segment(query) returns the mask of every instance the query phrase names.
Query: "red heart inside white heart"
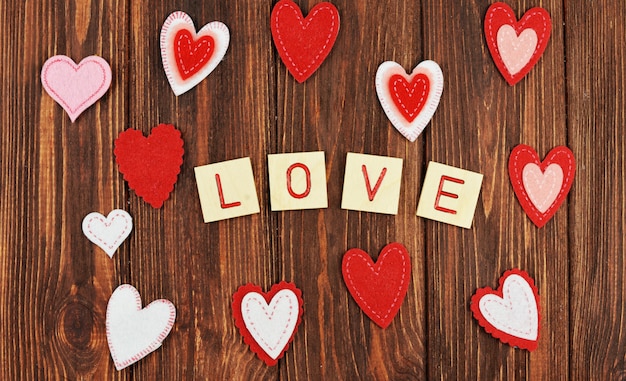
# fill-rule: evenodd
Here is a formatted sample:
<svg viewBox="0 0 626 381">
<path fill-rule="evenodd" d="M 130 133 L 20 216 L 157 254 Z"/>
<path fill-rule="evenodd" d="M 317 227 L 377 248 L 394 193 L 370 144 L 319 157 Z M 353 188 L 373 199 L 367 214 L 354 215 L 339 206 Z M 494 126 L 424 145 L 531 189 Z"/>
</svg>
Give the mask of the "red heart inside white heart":
<svg viewBox="0 0 626 381">
<path fill-rule="evenodd" d="M 530 162 L 523 168 L 522 175 L 523 186 L 529 198 L 535 207 L 543 214 L 553 204 L 560 192 L 563 182 L 563 171 L 560 165 L 554 163 L 549 165 L 543 173 L 539 166 Z"/>
<path fill-rule="evenodd" d="M 272 359 L 276 359 L 280 355 L 292 336 L 298 320 L 299 303 L 298 298 L 292 290 L 284 289 L 276 293 L 268 305 L 264 297 L 260 294 L 255 292 L 251 292 L 245 295 L 242 300 L 241 307 L 242 316 L 247 329 L 257 343 Z"/>
<path fill-rule="evenodd" d="M 521 275 L 513 274 L 506 278 L 502 287 L 502 298 L 493 294 L 487 294 L 482 297 L 479 302 L 479 308 L 481 313 L 490 324 L 497 329 L 512 336 L 532 341 L 537 340 L 538 336 L 538 309 L 533 290 L 526 280 Z"/>
<path fill-rule="evenodd" d="M 197 85 L 204 79 L 216 68 L 223 58 L 229 46 L 230 36 L 228 27 L 223 23 L 216 21 L 206 24 L 197 33 L 192 19 L 185 13 L 181 11 L 176 11 L 169 15 L 162 26 L 160 38 L 160 44 L 163 66 L 170 85 L 176 96 L 183 94 Z"/>
<path fill-rule="evenodd" d="M 68 114 L 72 122 L 86 109 L 93 104 L 104 95 L 110 86 L 112 77 L 110 65 L 103 59 L 97 56 L 86 57 L 77 65 L 71 58 L 61 55 L 50 57 L 43 65 L 41 75 L 42 84 L 47 93 L 57 102 L 61 105 Z"/>
<path fill-rule="evenodd" d="M 530 61 L 536 49 L 538 41 L 536 32 L 532 29 L 525 29 L 518 36 L 514 28 L 510 25 L 504 25 L 497 31 L 497 44 L 502 60 L 510 74 L 514 75 L 521 71 Z"/>
<path fill-rule="evenodd" d="M 104 250 L 111 258 L 118 248 L 131 232 L 133 225 L 132 218 L 125 210 L 117 209 L 110 212 L 106 218 L 101 214 L 97 212 L 93 212 L 89 214 L 83 219 L 82 228 L 85 235 L 89 240 Z"/>
<path fill-rule="evenodd" d="M 426 60 L 417 65 L 410 74 L 406 73 L 403 67 L 392 61 L 383 62 L 378 68 L 376 76 L 376 91 L 383 110 L 394 127 L 406 138 L 412 142 L 416 140 L 431 119 L 438 106 L 443 89 L 444 81 L 441 69 L 435 61 Z"/>
<path fill-rule="evenodd" d="M 117 370 L 122 369 L 138 361 L 160 347 L 163 341 L 169 334 L 176 318 L 176 309 L 170 301 L 163 299 L 155 300 L 143 309 L 139 293 L 132 285 L 122 284 L 114 291 L 109 300 L 106 313 L 106 329 L 108 345 Z"/>
</svg>

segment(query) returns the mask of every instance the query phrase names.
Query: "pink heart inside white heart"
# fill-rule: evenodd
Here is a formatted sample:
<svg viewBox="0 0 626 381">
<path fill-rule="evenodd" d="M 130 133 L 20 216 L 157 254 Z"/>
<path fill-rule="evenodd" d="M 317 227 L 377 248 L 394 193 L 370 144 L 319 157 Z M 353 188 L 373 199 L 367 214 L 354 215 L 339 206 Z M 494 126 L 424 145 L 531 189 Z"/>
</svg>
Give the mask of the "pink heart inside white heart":
<svg viewBox="0 0 626 381">
<path fill-rule="evenodd" d="M 77 65 L 70 57 L 59 55 L 50 58 L 43 65 L 41 76 L 43 86 L 50 96 L 62 106 L 74 122 L 81 113 L 104 95 L 110 86 L 112 77 L 110 66 L 105 60 L 97 56 L 86 57 Z"/>
<path fill-rule="evenodd" d="M 298 320 L 299 303 L 296 294 L 291 290 L 285 289 L 276 293 L 268 305 L 264 298 L 261 294 L 254 292 L 250 292 L 243 297 L 241 305 L 242 316 L 247 329 L 260 347 L 274 360 L 280 355 L 292 336 Z"/>
<path fill-rule="evenodd" d="M 563 169 L 557 164 L 550 164 L 543 173 L 537 164 L 529 163 L 523 168 L 522 177 L 524 188 L 534 206 L 542 213 L 549 209 L 557 197 L 561 189 L 563 182 Z"/>
<path fill-rule="evenodd" d="M 528 63 L 531 59 L 536 48 L 538 40 L 536 32 L 532 29 L 526 29 L 518 36 L 513 27 L 509 25 L 504 25 L 497 31 L 497 45 L 503 62 L 510 74 L 514 75 L 521 71 Z"/>
<path fill-rule="evenodd" d="M 537 305 L 533 291 L 531 287 L 525 279 L 517 274 L 514 274 L 507 277 L 502 288 L 503 298 L 493 294 L 488 294 L 482 297 L 479 302 L 479 307 L 482 314 L 487 321 L 495 328 L 510 335 L 524 339 L 533 341 L 537 339 L 538 335 L 538 312 Z"/>
</svg>

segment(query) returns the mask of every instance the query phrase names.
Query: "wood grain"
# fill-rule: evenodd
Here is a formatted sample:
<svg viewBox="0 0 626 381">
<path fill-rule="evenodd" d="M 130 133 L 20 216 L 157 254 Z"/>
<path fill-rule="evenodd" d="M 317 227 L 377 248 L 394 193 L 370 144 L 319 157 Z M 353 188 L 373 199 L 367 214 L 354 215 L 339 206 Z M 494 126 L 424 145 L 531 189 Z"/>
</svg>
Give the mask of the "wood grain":
<svg viewBox="0 0 626 381">
<path fill-rule="evenodd" d="M 5 380 L 82 379 L 194 380 L 321 379 L 343 380 L 522 379 L 620 380 L 626 378 L 624 278 L 625 139 L 621 131 L 626 122 L 624 87 L 626 79 L 626 4 L 607 0 L 591 2 L 510 0 L 518 17 L 534 5 L 546 8 L 552 17 L 553 35 L 539 64 L 517 86 L 509 87 L 493 65 L 481 29 L 490 0 L 452 1 L 332 0 L 342 18 L 336 45 L 317 72 L 301 85 L 287 72 L 272 43 L 269 22 L 274 1 L 41 0 L 33 2 L 0 2 L 0 119 L 0 203 L 0 378 Z M 281 280 L 292 281 L 303 291 L 304 318 L 292 344 L 276 367 L 268 367 L 249 350 L 232 321 L 231 300 L 238 287 L 251 281 L 267 290 Z M 161 209 L 154 209 L 129 189 L 115 163 L 113 141 L 128 127 L 148 133 L 159 123 L 172 123 L 181 131 L 185 146 L 184 162 L 174 191 Z M 369 320 L 347 292 L 341 274 L 341 259 L 349 248 L 360 247 L 376 259 L 382 247 L 395 240 L 409 248 L 413 273 L 406 299 L 392 324 L 384 331 Z M 496 287 L 502 272 L 516 266 L 530 273 L 539 288 L 541 315 L 539 348 L 531 353 L 504 345 L 485 332 L 470 315 L 469 300 L 478 287 Z M 137 287 L 145 304 L 164 297 L 177 306 L 177 320 L 161 349 L 122 371 L 116 371 L 110 358 L 104 327 L 106 306 L 113 289 L 124 282 Z M 198 28 L 211 21 L 222 21 L 231 29 L 231 47 L 215 71 L 190 92 L 176 98 L 169 86 L 160 60 L 159 33 L 166 16 L 177 9 L 188 13 Z M 521 143 L 532 145 L 542 157 L 556 145 L 568 145 L 577 159 L 577 175 L 568 200 L 545 227 L 538 230 L 526 216 L 510 187 L 506 165 L 512 148 Z M 446 81 L 440 105 L 430 124 L 414 144 L 403 138 L 388 121 L 376 97 L 374 78 L 379 63 L 393 59 L 408 71 L 427 58 L 440 63 Z M 414 216 L 427 165 L 430 160 L 482 173 L 485 177 L 473 227 L 467 230 Z M 262 213 L 203 224 L 193 167 L 242 157 L 251 158 Z M 270 212 L 267 154 L 324 150 L 330 207 L 324 209 Z M 39 77 L 44 61 L 57 53 L 78 60 L 96 53 L 112 64 L 113 82 L 107 94 L 74 122 L 43 90 Z M 404 160 L 399 212 L 395 216 L 340 209 L 347 152 L 399 157 Z M 83 216 L 94 210 L 104 214 L 117 207 L 129 211 L 135 222 L 134 231 L 111 260 L 85 238 L 80 228 Z M 305 14 L 320 1 L 296 0 Z"/>
</svg>

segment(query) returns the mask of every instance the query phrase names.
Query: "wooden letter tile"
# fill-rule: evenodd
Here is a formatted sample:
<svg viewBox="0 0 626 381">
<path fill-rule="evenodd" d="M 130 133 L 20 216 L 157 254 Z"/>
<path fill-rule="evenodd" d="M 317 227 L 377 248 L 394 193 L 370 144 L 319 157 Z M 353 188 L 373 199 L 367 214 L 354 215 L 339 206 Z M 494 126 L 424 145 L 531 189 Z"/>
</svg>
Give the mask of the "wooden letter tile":
<svg viewBox="0 0 626 381">
<path fill-rule="evenodd" d="M 347 153 L 341 208 L 344 209 L 362 211 L 396 215 L 398 210 L 401 182 L 403 160 L 399 158 L 353 153 Z"/>
<path fill-rule="evenodd" d="M 319 151 L 317 152 L 289 153 L 285 154 L 268 154 L 268 165 L 271 207 L 271 211 L 309 209 L 328 208 L 325 160 L 325 152 Z"/>
<path fill-rule="evenodd" d="M 417 209 L 418 216 L 470 229 L 482 184 L 483 175 L 481 174 L 457 168 L 434 162 L 430 162 L 427 171 Z"/>
<path fill-rule="evenodd" d="M 260 209 L 254 181 L 250 157 L 237 159 L 196 167 L 194 168 L 203 216 L 205 223 L 258 213 Z"/>
</svg>

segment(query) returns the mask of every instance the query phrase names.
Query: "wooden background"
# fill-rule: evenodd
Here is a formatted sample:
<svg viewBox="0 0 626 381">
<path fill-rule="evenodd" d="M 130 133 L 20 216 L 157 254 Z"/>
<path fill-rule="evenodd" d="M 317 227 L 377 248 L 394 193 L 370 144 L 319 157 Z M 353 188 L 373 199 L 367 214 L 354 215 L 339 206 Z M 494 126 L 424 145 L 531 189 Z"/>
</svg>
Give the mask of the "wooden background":
<svg viewBox="0 0 626 381">
<path fill-rule="evenodd" d="M 107 379 L 168 380 L 183 379 L 466 380 L 626 379 L 625 212 L 626 1 L 620 0 L 508 0 L 518 17 L 534 5 L 546 8 L 552 16 L 553 34 L 540 63 L 515 87 L 508 86 L 490 59 L 481 28 L 490 0 L 333 0 L 343 18 L 337 42 L 321 68 L 303 84 L 296 83 L 283 66 L 272 43 L 269 22 L 273 1 L 110 0 L 26 1 L 0 0 L 0 105 L 1 109 L 0 276 L 0 378 L 6 380 Z M 238 286 L 252 281 L 266 289 L 280 280 L 293 281 L 303 292 L 305 316 L 290 349 L 276 367 L 267 367 L 245 345 L 231 318 L 230 299 Z M 129 190 L 114 162 L 113 142 L 122 130 L 133 127 L 147 133 L 161 122 L 177 125 L 185 142 L 184 163 L 172 197 L 157 211 Z M 381 247 L 395 240 L 408 247 L 414 268 L 407 296 L 392 325 L 384 331 L 371 322 L 350 297 L 341 278 L 341 258 L 347 249 L 358 246 L 376 258 Z M 478 287 L 495 286 L 503 272 L 517 266 L 534 277 L 541 296 L 540 347 L 534 352 L 512 349 L 485 333 L 471 316 L 468 300 Z M 105 333 L 105 311 L 110 294 L 122 282 L 136 286 L 145 303 L 164 297 L 177 305 L 177 321 L 161 349 L 126 370 L 116 371 L 110 358 Z M 224 60 L 211 75 L 190 92 L 175 98 L 163 71 L 159 47 L 159 31 L 166 17 L 175 9 L 187 12 L 198 27 L 216 19 L 230 26 L 231 44 Z M 511 149 L 520 142 L 535 147 L 542 158 L 555 145 L 568 145 L 577 159 L 577 175 L 567 201 L 545 227 L 538 230 L 523 212 L 508 181 L 507 162 Z M 379 63 L 392 59 L 409 70 L 426 58 L 441 65 L 446 81 L 441 103 L 430 124 L 414 144 L 407 141 L 388 122 L 375 95 L 374 76 Z M 270 212 L 266 154 L 318 150 L 326 151 L 329 209 Z M 193 167 L 247 156 L 251 158 L 262 213 L 204 225 L 202 220 Z M 340 199 L 347 151 L 404 158 L 404 169 L 399 211 L 395 216 L 340 210 Z M 414 216 L 427 162 L 432 160 L 485 174 L 472 229 L 467 230 Z M 43 61 L 59 53 L 77 60 L 96 53 L 112 65 L 113 83 L 108 93 L 74 122 L 44 91 L 39 78 Z M 83 236 L 80 221 L 91 211 L 106 213 L 118 207 L 130 211 L 136 227 L 112 260 Z M 319 1 L 297 0 L 305 13 Z"/>
</svg>

